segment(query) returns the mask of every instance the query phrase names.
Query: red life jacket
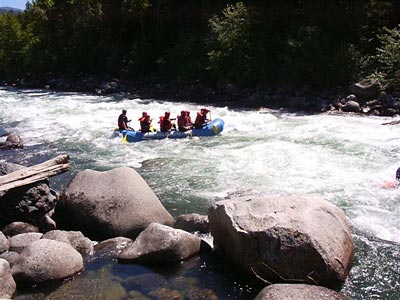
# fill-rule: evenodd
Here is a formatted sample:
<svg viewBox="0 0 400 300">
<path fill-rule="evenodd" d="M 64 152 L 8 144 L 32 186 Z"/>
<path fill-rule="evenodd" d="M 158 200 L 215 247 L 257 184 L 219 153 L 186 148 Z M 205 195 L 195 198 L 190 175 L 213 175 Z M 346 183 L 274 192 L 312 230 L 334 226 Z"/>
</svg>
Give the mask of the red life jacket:
<svg viewBox="0 0 400 300">
<path fill-rule="evenodd" d="M 172 127 L 172 123 L 170 119 L 165 117 L 166 116 L 161 116 L 160 119 L 160 130 L 161 132 L 165 132 L 170 131 Z"/>
<path fill-rule="evenodd" d="M 186 130 L 185 125 L 186 127 L 186 120 L 185 116 L 179 115 L 178 117 L 177 115 L 177 120 L 178 128 L 180 131 L 184 131 Z"/>
<path fill-rule="evenodd" d="M 143 117 L 138 120 L 140 120 L 141 132 L 150 132 L 150 129 L 151 123 L 150 119 L 145 119 L 147 118 Z"/>
<path fill-rule="evenodd" d="M 195 128 L 199 128 L 204 127 L 202 126 L 206 123 L 207 115 L 208 114 L 203 114 L 200 112 L 198 112 L 196 118 L 194 125 Z"/>
</svg>

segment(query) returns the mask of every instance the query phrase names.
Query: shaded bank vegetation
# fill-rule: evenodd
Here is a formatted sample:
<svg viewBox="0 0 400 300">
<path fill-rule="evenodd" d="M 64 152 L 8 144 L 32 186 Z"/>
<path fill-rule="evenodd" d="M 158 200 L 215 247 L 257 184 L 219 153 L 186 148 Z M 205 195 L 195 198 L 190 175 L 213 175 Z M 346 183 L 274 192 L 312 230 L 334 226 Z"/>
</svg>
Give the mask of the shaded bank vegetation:
<svg viewBox="0 0 400 300">
<path fill-rule="evenodd" d="M 352 1 L 332 0 L 322 1 L 314 0 L 296 1 L 292 0 L 266 1 L 150 0 L 33 0 L 22 14 L 0 14 L 0 79 L 21 78 L 33 78 L 44 75 L 76 78 L 81 75 L 104 77 L 111 76 L 123 79 L 152 78 L 183 81 L 198 81 L 211 86 L 233 84 L 240 86 L 276 86 L 282 84 L 297 86 L 309 85 L 317 89 L 349 84 L 359 79 L 371 76 L 379 79 L 382 84 L 395 87 L 399 84 L 400 66 L 400 29 L 398 25 L 400 6 L 398 1 L 380 1 L 366 0 Z"/>
</svg>

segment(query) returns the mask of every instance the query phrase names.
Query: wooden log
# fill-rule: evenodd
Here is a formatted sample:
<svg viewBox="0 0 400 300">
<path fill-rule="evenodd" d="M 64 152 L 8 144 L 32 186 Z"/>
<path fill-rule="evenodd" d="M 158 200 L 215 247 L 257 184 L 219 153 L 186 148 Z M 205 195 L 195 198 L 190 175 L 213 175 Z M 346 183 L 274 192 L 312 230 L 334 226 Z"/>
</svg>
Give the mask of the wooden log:
<svg viewBox="0 0 400 300">
<path fill-rule="evenodd" d="M 0 177 L 0 192 L 8 190 L 17 187 L 26 185 L 43 180 L 48 178 L 68 171 L 70 167 L 68 155 L 60 155 L 55 158 L 51 159 L 40 164 L 18 170 Z"/>
</svg>

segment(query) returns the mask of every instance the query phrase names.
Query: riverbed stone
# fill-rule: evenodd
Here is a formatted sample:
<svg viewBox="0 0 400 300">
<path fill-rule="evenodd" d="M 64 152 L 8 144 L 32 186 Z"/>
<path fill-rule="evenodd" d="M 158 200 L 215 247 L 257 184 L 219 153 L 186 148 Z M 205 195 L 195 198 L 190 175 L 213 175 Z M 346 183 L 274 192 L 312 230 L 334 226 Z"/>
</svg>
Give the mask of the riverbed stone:
<svg viewBox="0 0 400 300">
<path fill-rule="evenodd" d="M 348 101 L 341 107 L 342 111 L 347 112 L 356 112 L 360 111 L 361 106 L 360 105 L 358 102 L 351 100 L 349 101 Z"/>
<path fill-rule="evenodd" d="M 13 222 L 4 227 L 3 230 L 2 230 L 5 235 L 9 237 L 19 234 L 33 232 L 39 232 L 39 231 L 38 227 L 29 223 L 17 221 L 15 222 Z"/>
<path fill-rule="evenodd" d="M 0 254 L 0 258 L 4 259 L 9 262 L 10 266 L 12 267 L 15 263 L 19 257 L 20 254 L 16 252 L 12 251 L 7 251 Z"/>
<path fill-rule="evenodd" d="M 324 287 L 304 284 L 274 284 L 265 288 L 258 294 L 254 300 L 294 300 L 292 299 L 301 300 L 350 300 L 350 298 L 342 294 Z"/>
<path fill-rule="evenodd" d="M 133 240 L 128 238 L 122 237 L 116 237 L 114 238 L 108 239 L 97 244 L 94 247 L 95 252 L 101 252 L 106 253 L 113 256 L 118 256 L 119 253 L 126 247 L 133 242 Z"/>
<path fill-rule="evenodd" d="M 95 272 L 91 271 L 82 273 L 81 275 L 76 277 L 72 280 L 67 282 L 49 294 L 45 299 L 58 300 L 65 300 L 69 299 L 80 300 L 121 300 L 132 299 L 127 296 L 127 292 L 120 282 L 118 282 L 118 278 L 111 273 L 110 267 L 106 266 Z"/>
<path fill-rule="evenodd" d="M 193 232 L 208 233 L 209 231 L 209 225 L 208 216 L 206 215 L 202 215 L 195 213 L 190 213 L 192 214 L 187 214 L 179 215 L 176 219 L 174 226 L 174 228 L 180 229 L 184 230 L 188 232 Z"/>
<path fill-rule="evenodd" d="M 55 240 L 66 243 L 70 245 L 75 249 L 83 256 L 93 255 L 94 251 L 94 246 L 92 241 L 86 237 L 79 231 L 69 231 L 57 230 L 53 230 L 44 234 L 42 238 L 53 240 Z"/>
<path fill-rule="evenodd" d="M 150 295 L 152 299 L 157 300 L 180 300 L 182 297 L 181 293 L 179 291 L 170 289 L 171 288 L 157 288 L 149 293 L 149 297 Z"/>
<path fill-rule="evenodd" d="M 55 217 L 65 229 L 81 231 L 92 240 L 102 240 L 119 236 L 134 238 L 151 223 L 155 222 L 172 226 L 174 220 L 144 180 L 134 169 L 127 167 L 121 167 L 108 171 L 102 172 L 91 170 L 86 170 L 78 173 L 73 179 L 62 196 L 56 210 Z"/>
<path fill-rule="evenodd" d="M 54 208 L 57 202 L 58 198 L 57 194 L 54 190 L 50 189 L 48 180 L 43 180 L 38 182 L 14 188 L 6 191 L 0 192 L 0 218 L 8 220 L 11 222 L 18 221 L 22 221 L 30 223 L 37 224 L 39 228 L 43 228 L 45 230 L 54 229 L 55 224 L 51 217 Z M 4 162 L 0 162 L 0 171 L 1 175 L 6 175 L 12 172 L 25 168 L 24 166 Z"/>
<path fill-rule="evenodd" d="M 244 270 L 272 282 L 288 282 L 293 280 L 333 287 L 344 282 L 350 270 L 354 256 L 354 247 L 349 226 L 344 213 L 340 208 L 318 196 L 306 195 L 292 196 L 266 196 L 262 197 L 252 196 L 220 201 L 213 205 L 208 212 L 210 222 L 211 232 L 214 238 L 214 246 Z"/>
<path fill-rule="evenodd" d="M 62 242 L 46 239 L 40 239 L 28 245 L 21 253 L 16 263 L 12 266 L 11 271 L 15 280 L 32 284 L 37 284 L 53 282 L 72 277 L 83 270 L 83 260 L 81 254 L 72 247 L 72 246 Z"/>
<path fill-rule="evenodd" d="M 199 288 L 193 288 L 186 292 L 186 294 L 184 300 L 216 300 L 220 299 L 218 297 L 213 290 L 209 289 Z"/>
<path fill-rule="evenodd" d="M 365 79 L 351 85 L 349 88 L 350 93 L 355 94 L 358 98 L 367 99 L 372 99 L 376 97 L 381 90 L 382 88 L 380 84 L 377 80 L 373 79 Z"/>
<path fill-rule="evenodd" d="M 0 231 L 0 254 L 8 250 L 9 250 L 9 242 L 5 235 Z"/>
<path fill-rule="evenodd" d="M 43 234 L 41 233 L 33 232 L 29 232 L 31 233 L 24 233 L 16 235 L 13 236 L 9 238 L 10 247 L 10 251 L 14 251 L 18 253 L 21 253 L 26 246 L 33 242 L 38 240 L 42 238 Z"/>
<path fill-rule="evenodd" d="M 21 138 L 17 133 L 13 132 L 8 134 L 5 142 L 0 142 L 0 150 L 21 149 L 24 148 L 23 142 Z"/>
<path fill-rule="evenodd" d="M 0 298 L 5 299 L 9 299 L 13 298 L 13 297 L 16 292 L 16 284 L 12 276 L 9 263 L 5 260 L 0 258 Z"/>
<path fill-rule="evenodd" d="M 146 294 L 155 289 L 163 287 L 168 287 L 169 283 L 167 279 L 161 275 L 156 273 L 143 273 L 145 274 L 141 274 L 127 277 L 124 281 L 125 284 L 134 287 L 135 290 L 139 290 L 144 293 L 146 293 Z"/>
<path fill-rule="evenodd" d="M 196 254 L 200 251 L 201 243 L 201 239 L 194 235 L 185 231 L 160 224 L 152 223 L 139 235 L 133 243 L 129 245 L 119 254 L 118 259 L 121 262 L 129 263 L 130 262 L 160 262 L 165 263 L 178 262 Z"/>
</svg>

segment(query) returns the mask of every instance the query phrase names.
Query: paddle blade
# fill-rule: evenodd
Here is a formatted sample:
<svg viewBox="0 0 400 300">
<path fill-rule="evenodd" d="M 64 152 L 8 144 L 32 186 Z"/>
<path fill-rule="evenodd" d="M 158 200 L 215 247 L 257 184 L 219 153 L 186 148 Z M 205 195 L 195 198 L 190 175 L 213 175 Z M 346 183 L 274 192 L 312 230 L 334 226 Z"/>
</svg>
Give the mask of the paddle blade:
<svg viewBox="0 0 400 300">
<path fill-rule="evenodd" d="M 126 143 L 127 141 L 127 135 L 129 134 L 126 133 L 122 140 L 123 143 Z"/>
<path fill-rule="evenodd" d="M 217 126 L 216 125 L 212 125 L 212 128 L 215 134 L 218 134 L 219 132 L 219 130 Z"/>
</svg>

